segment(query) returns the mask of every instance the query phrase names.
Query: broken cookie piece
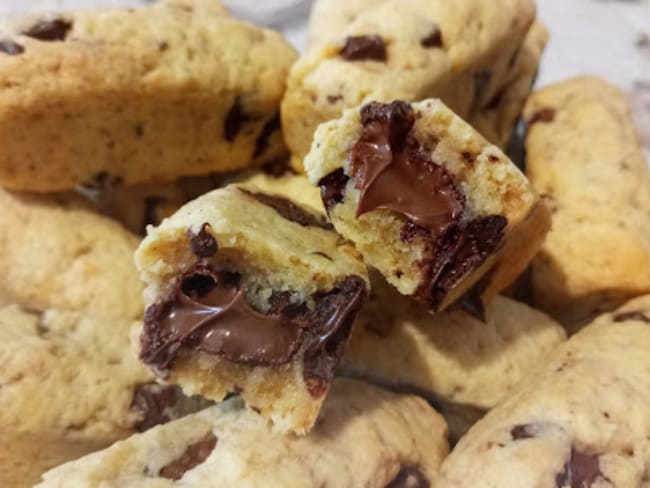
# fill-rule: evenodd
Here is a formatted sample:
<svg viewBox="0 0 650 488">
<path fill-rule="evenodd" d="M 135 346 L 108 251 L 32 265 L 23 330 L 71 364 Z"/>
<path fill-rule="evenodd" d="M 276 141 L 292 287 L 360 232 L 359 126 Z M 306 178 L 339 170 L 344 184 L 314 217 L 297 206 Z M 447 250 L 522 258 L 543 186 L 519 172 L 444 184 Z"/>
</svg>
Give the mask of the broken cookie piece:
<svg viewBox="0 0 650 488">
<path fill-rule="evenodd" d="M 240 399 L 235 398 L 183 419 L 132 437 L 97 453 L 59 467 L 45 474 L 39 488 L 66 488 L 112 486 L 126 488 L 183 486 L 189 488 L 203 488 L 217 484 L 222 488 L 262 487 L 277 488 L 332 487 L 401 488 L 426 488 L 435 485 L 438 469 L 448 450 L 444 421 L 423 399 L 413 396 L 397 395 L 357 381 L 338 379 L 334 384 L 313 431 L 307 436 L 286 436 L 272 431 L 263 419 L 242 407 Z"/>
<path fill-rule="evenodd" d="M 648 372 L 648 351 L 650 347 L 650 295 L 633 300 L 617 311 L 599 317 L 550 354 L 543 366 L 519 385 L 508 398 L 486 415 L 463 437 L 443 464 L 441 486 L 453 488 L 498 488 L 545 487 L 562 488 L 642 487 L 647 476 L 647 454 L 650 447 L 650 410 L 646 407 L 650 392 L 650 376 Z"/>
<path fill-rule="evenodd" d="M 320 125 L 305 163 L 310 181 L 321 187 L 324 205 L 337 232 L 353 242 L 368 264 L 377 268 L 402 294 L 412 296 L 433 311 L 442 311 L 478 285 L 478 294 L 489 299 L 514 280 L 533 257 L 548 227 L 548 213 L 525 177 L 498 148 L 490 144 L 438 100 L 428 100 L 414 104 L 398 101 L 387 103 L 374 102 L 345 112 L 341 119 Z"/>
<path fill-rule="evenodd" d="M 320 214 L 311 212 L 280 196 L 264 193 L 249 185 L 232 185 L 207 194 L 187 204 L 157 228 L 152 228 L 136 253 L 136 261 L 147 287 L 145 291 L 146 315 L 139 341 L 139 353 L 142 360 L 170 382 L 180 384 L 186 393 L 200 394 L 219 402 L 230 392 L 240 393 L 250 408 L 272 421 L 278 430 L 304 433 L 311 429 L 330 385 L 335 367 L 346 345 L 356 313 L 365 298 L 368 286 L 366 269 L 354 249 L 337 235 Z"/>
</svg>

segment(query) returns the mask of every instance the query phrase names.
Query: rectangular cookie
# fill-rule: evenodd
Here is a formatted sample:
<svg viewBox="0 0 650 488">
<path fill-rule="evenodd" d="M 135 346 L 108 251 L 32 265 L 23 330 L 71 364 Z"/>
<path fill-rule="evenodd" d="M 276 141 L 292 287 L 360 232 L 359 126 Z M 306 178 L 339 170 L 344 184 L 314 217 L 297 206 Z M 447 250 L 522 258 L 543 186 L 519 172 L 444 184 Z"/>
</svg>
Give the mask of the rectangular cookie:
<svg viewBox="0 0 650 488">
<path fill-rule="evenodd" d="M 273 432 L 260 417 L 242 407 L 240 400 L 235 398 L 185 418 L 131 437 L 104 450 L 59 467 L 45 474 L 39 488 L 85 488 L 97 486 L 117 486 L 127 488 L 182 486 L 188 488 L 203 488 L 217 485 L 222 488 L 304 488 L 308 487 L 423 488 L 435 485 L 438 469 L 447 452 L 446 427 L 442 418 L 421 399 L 414 396 L 397 395 L 357 381 L 341 379 L 335 381 L 318 423 L 308 436 L 286 436 Z"/>
<path fill-rule="evenodd" d="M 179 177 L 239 169 L 273 158 L 286 151 L 279 133 L 279 107 L 288 71 L 296 56 L 294 49 L 277 33 L 234 20 L 223 13 L 223 8 L 213 0 L 185 1 L 173 0 L 133 9 L 91 10 L 13 20 L 0 32 L 0 129 L 0 185 L 10 189 L 28 191 L 64 191 L 81 184 L 101 184 L 118 181 L 128 184 L 171 181 Z"/>
<path fill-rule="evenodd" d="M 513 281 L 533 257 L 548 227 L 547 211 L 525 177 L 499 148 L 490 144 L 439 100 L 428 100 L 411 104 L 400 101 L 388 103 L 373 102 L 345 112 L 342 118 L 322 124 L 315 134 L 312 149 L 304 161 L 311 184 L 319 185 L 330 220 L 341 235 L 353 242 L 368 264 L 376 268 L 404 295 L 412 296 L 433 311 L 443 310 L 466 294 L 478 283 L 475 293 L 489 299 Z"/>
<path fill-rule="evenodd" d="M 526 139 L 527 173 L 533 186 L 542 194 L 552 211 L 553 226 L 532 265 L 532 285 L 535 305 L 572 328 L 600 312 L 612 309 L 631 297 L 650 292 L 650 173 L 639 143 L 624 94 L 618 89 L 595 77 L 579 77 L 544 88 L 532 96 L 524 110 L 529 132 Z"/>
<path fill-rule="evenodd" d="M 388 102 L 397 99 L 417 101 L 433 97 L 440 98 L 465 120 L 472 120 L 475 114 L 496 103 L 505 86 L 521 45 L 535 17 L 534 0 L 506 0 L 497 4 L 480 0 L 466 0 L 454 2 L 443 0 L 391 0 L 380 2 L 364 0 L 321 0 L 314 8 L 311 26 L 324 34 L 310 34 L 312 41 L 311 49 L 291 68 L 286 95 L 282 103 L 282 124 L 294 167 L 300 172 L 314 133 L 319 124 L 339 117 L 344 110 L 372 101 Z"/>
<path fill-rule="evenodd" d="M 187 394 L 200 394 L 218 402 L 231 392 L 240 393 L 250 408 L 272 421 L 277 430 L 304 433 L 311 429 L 331 383 L 335 367 L 346 345 L 354 318 L 367 292 L 367 269 L 354 249 L 333 232 L 322 216 L 304 209 L 282 197 L 263 193 L 254 186 L 231 185 L 207 194 L 187 204 L 156 228 L 152 227 L 136 253 L 136 261 L 145 284 L 145 321 L 140 335 L 139 352 L 141 359 L 171 382 L 180 384 Z"/>
<path fill-rule="evenodd" d="M 542 368 L 527 378 L 511 395 L 482 419 L 463 437 L 443 464 L 441 486 L 452 488 L 511 488 L 534 487 L 581 488 L 594 487 L 642 487 L 647 479 L 648 454 L 650 447 L 650 411 L 647 406 L 650 395 L 650 381 L 648 352 L 650 348 L 650 295 L 633 300 L 617 311 L 599 317 L 551 354 Z"/>
<path fill-rule="evenodd" d="M 499 295 L 486 305 L 482 320 L 463 310 L 454 310 L 432 315 L 423 307 L 398 293 L 376 273 L 371 273 L 371 296 L 358 315 L 349 345 L 339 365 L 339 375 L 360 378 L 399 391 L 414 392 L 428 399 L 447 420 L 452 441 L 458 440 L 474 423 L 513 391 L 518 383 L 538 365 L 553 350 L 567 338 L 563 327 L 544 314 L 521 303 Z"/>
</svg>

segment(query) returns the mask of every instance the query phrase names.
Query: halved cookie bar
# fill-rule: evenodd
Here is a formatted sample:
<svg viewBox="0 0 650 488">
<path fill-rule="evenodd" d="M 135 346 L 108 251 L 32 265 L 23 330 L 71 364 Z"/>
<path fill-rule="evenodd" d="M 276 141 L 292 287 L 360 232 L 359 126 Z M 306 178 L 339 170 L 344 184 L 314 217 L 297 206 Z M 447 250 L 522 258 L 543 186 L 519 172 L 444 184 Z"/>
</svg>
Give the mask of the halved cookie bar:
<svg viewBox="0 0 650 488">
<path fill-rule="evenodd" d="M 339 374 L 359 378 L 399 391 L 411 391 L 427 398 L 447 420 L 452 440 L 457 440 L 482 416 L 510 394 L 521 380 L 533 370 L 546 356 L 567 338 L 563 327 L 544 314 L 521 303 L 499 295 L 485 306 L 483 321 L 463 310 L 447 311 L 433 315 L 417 303 L 401 295 L 376 273 L 371 273 L 371 293 L 368 301 L 359 314 L 347 349 L 339 365 Z"/>
<path fill-rule="evenodd" d="M 0 429 L 3 441 L 0 445 L 0 487 L 31 487 L 45 470 L 96 450 L 104 448 L 115 441 L 207 406 L 209 402 L 184 397 L 179 387 L 155 384 L 153 375 L 129 350 L 129 333 L 132 319 L 50 309 L 41 313 L 14 305 L 0 307 Z"/>
<path fill-rule="evenodd" d="M 313 431 L 307 436 L 286 436 L 273 432 L 260 417 L 242 408 L 239 399 L 232 399 L 222 404 L 118 443 L 103 451 L 64 465 L 45 474 L 39 488 L 119 486 L 125 488 L 182 486 L 200 488 L 216 485 L 225 488 L 247 488 L 362 487 L 373 488 L 424 487 L 435 486 L 437 471 L 448 450 L 444 420 L 422 400 L 413 396 L 397 395 L 360 382 L 342 379 L 336 380 Z"/>
<path fill-rule="evenodd" d="M 548 213 L 526 178 L 498 148 L 490 144 L 437 99 L 411 104 L 399 100 L 387 104 L 375 102 L 345 112 L 341 119 L 322 124 L 316 132 L 312 149 L 304 162 L 310 181 L 321 187 L 324 204 L 337 231 L 354 243 L 369 265 L 376 267 L 402 294 L 412 296 L 433 311 L 441 311 L 459 299 L 484 277 L 477 293 L 489 298 L 509 284 L 526 266 L 537 250 L 549 226 Z"/>
<path fill-rule="evenodd" d="M 254 186 L 232 185 L 207 194 L 187 204 L 157 228 L 152 228 L 136 253 L 136 261 L 147 287 L 145 293 L 146 315 L 139 342 L 140 358 L 172 382 L 180 383 L 186 393 L 199 394 L 220 401 L 230 392 L 240 393 L 251 408 L 273 422 L 278 430 L 304 433 L 311 429 L 332 380 L 334 369 L 346 345 L 356 313 L 365 298 L 367 287 L 366 269 L 354 249 L 334 233 L 321 215 L 310 212 L 279 196 L 262 193 Z"/>
<path fill-rule="evenodd" d="M 240 22 L 225 15 L 219 3 L 211 0 L 159 1 L 148 7 L 82 11 L 14 20 L 0 29 L 0 98 L 0 183 L 6 188 L 28 191 L 64 191 L 80 184 L 98 184 L 109 180 L 131 184 L 172 181 L 179 177 L 239 169 L 268 160 L 286 151 L 280 130 L 279 108 L 289 69 L 296 56 L 294 49 L 277 33 Z"/>
<path fill-rule="evenodd" d="M 630 298 L 650 292 L 650 173 L 637 136 L 625 95 L 619 89 L 596 77 L 578 77 L 541 89 L 530 98 L 525 111 L 528 128 L 526 141 L 527 157 L 527 172 L 532 185 L 543 195 L 553 213 L 553 226 L 532 265 L 532 283 L 535 304 L 573 329 L 597 314 L 614 308 Z"/>
<path fill-rule="evenodd" d="M 543 366 L 519 385 L 512 395 L 485 416 L 463 437 L 443 464 L 441 486 L 452 488 L 498 488 L 551 487 L 556 488 L 643 487 L 648 475 L 648 454 L 650 447 L 650 410 L 647 406 L 650 395 L 650 380 L 648 354 L 650 347 L 650 295 L 633 300 L 613 313 L 600 316 L 550 355 Z"/>
</svg>

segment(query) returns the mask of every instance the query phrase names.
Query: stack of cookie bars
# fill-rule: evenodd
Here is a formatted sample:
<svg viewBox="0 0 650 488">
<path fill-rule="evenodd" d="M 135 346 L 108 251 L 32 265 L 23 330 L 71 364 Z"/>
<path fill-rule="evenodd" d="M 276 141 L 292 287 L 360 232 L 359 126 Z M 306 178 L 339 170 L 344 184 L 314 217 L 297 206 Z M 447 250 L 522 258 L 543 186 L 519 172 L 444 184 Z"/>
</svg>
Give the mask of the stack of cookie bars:
<svg viewBox="0 0 650 488">
<path fill-rule="evenodd" d="M 650 481 L 650 178 L 623 94 L 600 78 L 579 77 L 530 93 L 547 38 L 531 0 L 317 0 L 311 13 L 308 48 L 301 58 L 278 33 L 234 20 L 216 0 L 160 0 L 145 7 L 35 15 L 7 20 L 0 28 L 0 487 L 210 487 L 529 488 L 645 487 Z M 526 125 L 526 161 L 512 162 L 505 149 L 521 116 Z"/>
</svg>

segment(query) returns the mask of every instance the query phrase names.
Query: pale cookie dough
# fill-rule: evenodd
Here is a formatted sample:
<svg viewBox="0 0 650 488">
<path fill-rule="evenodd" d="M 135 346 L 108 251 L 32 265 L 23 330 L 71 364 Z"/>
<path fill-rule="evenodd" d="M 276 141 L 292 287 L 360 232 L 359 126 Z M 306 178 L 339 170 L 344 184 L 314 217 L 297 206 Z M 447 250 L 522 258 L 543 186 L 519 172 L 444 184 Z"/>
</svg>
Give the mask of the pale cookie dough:
<svg viewBox="0 0 650 488">
<path fill-rule="evenodd" d="M 0 30 L 0 154 L 0 184 L 9 189 L 35 191 L 65 191 L 79 184 L 100 185 L 118 181 L 127 184 L 173 181 L 180 176 L 239 169 L 284 152 L 280 130 L 279 105 L 284 92 L 287 73 L 297 54 L 279 34 L 226 17 L 218 4 L 212 0 L 158 2 L 143 8 L 83 11 L 15 20 Z"/>
<path fill-rule="evenodd" d="M 281 436 L 269 429 L 260 417 L 242 408 L 238 398 L 122 441 L 103 451 L 62 466 L 45 474 L 40 488 L 88 488 L 109 486 L 153 488 L 180 486 L 201 488 L 215 485 L 225 488 L 302 488 L 309 487 L 424 488 L 435 485 L 438 467 L 447 453 L 446 428 L 441 417 L 420 398 L 393 394 L 359 382 L 341 379 L 335 382 L 314 430 L 307 436 Z"/>
<path fill-rule="evenodd" d="M 218 401 L 231 392 L 240 393 L 250 408 L 272 421 L 276 430 L 304 433 L 311 429 L 332 381 L 334 369 L 346 345 L 355 316 L 367 294 L 367 271 L 354 248 L 334 233 L 321 214 L 313 213 L 279 196 L 265 193 L 252 185 L 231 185 L 207 194 L 187 204 L 156 228 L 150 227 L 147 236 L 136 253 L 136 261 L 145 284 L 145 319 L 138 343 L 140 358 L 170 382 L 180 384 L 187 394 L 199 394 Z"/>
<path fill-rule="evenodd" d="M 616 88 L 595 77 L 579 77 L 543 89 L 533 95 L 526 107 L 525 116 L 528 124 L 527 149 L 527 172 L 532 184 L 544 197 L 552 211 L 553 226 L 532 266 L 532 282 L 535 305 L 558 319 L 571 328 L 600 312 L 610 310 L 631 297 L 650 292 L 650 173 L 640 146 L 624 95 Z"/>
<path fill-rule="evenodd" d="M 174 418 L 188 411 L 193 411 L 204 402 L 184 398 L 178 388 L 153 384 L 153 376 L 129 350 L 129 332 L 131 320 L 112 317 L 88 316 L 81 313 L 50 310 L 41 313 L 27 310 L 14 304 L 0 308 L 0 431 L 2 435 L 0 446 L 0 486 L 8 488 L 30 486 L 39 479 L 44 471 L 62 463 L 107 446 L 116 440 Z"/>
<path fill-rule="evenodd" d="M 339 374 L 362 378 L 392 389 L 415 392 L 427 398 L 447 419 L 452 440 L 460 438 L 474 422 L 512 392 L 518 383 L 554 349 L 566 339 L 564 329 L 550 318 L 526 305 L 498 295 L 486 306 L 483 321 L 462 310 L 450 311 L 432 315 L 412 301 L 402 296 L 376 274 L 372 274 L 371 297 L 358 316 L 349 345 L 339 365 Z"/>
<path fill-rule="evenodd" d="M 650 411 L 647 407 L 650 397 L 650 295 L 631 301 L 616 312 L 601 316 L 550 355 L 543 368 L 525 380 L 517 391 L 478 422 L 458 444 L 443 465 L 441 486 L 447 488 L 639 488 L 647 486 L 650 461 Z"/>
<path fill-rule="evenodd" d="M 326 23 L 336 29 L 336 37 L 325 33 L 323 45 L 317 42 L 291 69 L 286 95 L 282 103 L 282 124 L 288 146 L 293 156 L 292 163 L 297 170 L 301 170 L 315 130 L 320 123 L 339 117 L 345 109 L 373 101 L 388 102 L 397 99 L 416 101 L 438 96 L 464 119 L 471 120 L 476 113 L 493 104 L 500 91 L 507 83 L 508 73 L 526 34 L 535 17 L 535 6 L 533 0 L 506 0 L 497 4 L 480 0 L 466 0 L 454 2 L 443 0 L 390 0 L 379 3 L 362 0 L 324 0 L 315 8 L 359 14 L 350 22 L 336 15 Z"/>
<path fill-rule="evenodd" d="M 81 197 L 69 194 L 41 196 L 0 190 L 0 292 L 10 302 L 41 310 L 52 308 L 67 310 L 83 310 L 91 313 L 112 315 L 136 319 L 142 316 L 142 285 L 132 258 L 139 240 L 115 221 L 95 213 Z"/>
<path fill-rule="evenodd" d="M 402 294 L 411 296 L 434 311 L 444 310 L 477 285 L 476 292 L 489 299 L 511 283 L 524 269 L 537 250 L 548 227 L 548 212 L 526 178 L 499 148 L 490 144 L 439 100 L 427 100 L 413 104 L 397 101 L 386 104 L 374 102 L 345 112 L 342 118 L 322 124 L 316 132 L 311 151 L 305 160 L 305 166 L 311 183 L 320 186 L 329 217 L 338 232 L 353 242 L 368 264 L 378 269 Z"/>
</svg>

